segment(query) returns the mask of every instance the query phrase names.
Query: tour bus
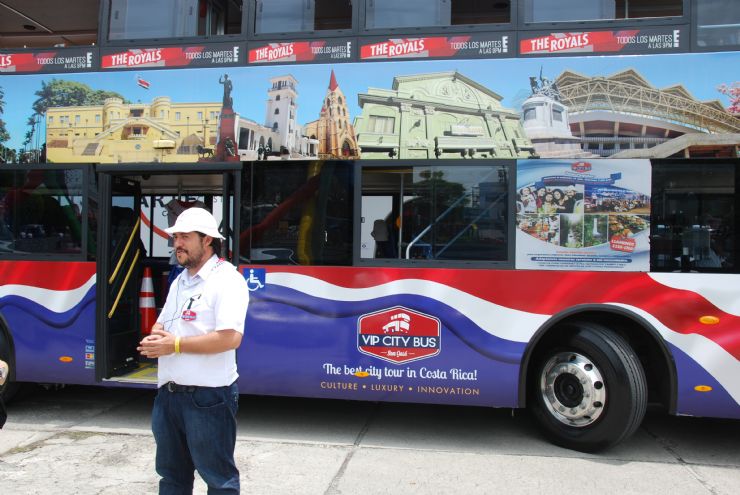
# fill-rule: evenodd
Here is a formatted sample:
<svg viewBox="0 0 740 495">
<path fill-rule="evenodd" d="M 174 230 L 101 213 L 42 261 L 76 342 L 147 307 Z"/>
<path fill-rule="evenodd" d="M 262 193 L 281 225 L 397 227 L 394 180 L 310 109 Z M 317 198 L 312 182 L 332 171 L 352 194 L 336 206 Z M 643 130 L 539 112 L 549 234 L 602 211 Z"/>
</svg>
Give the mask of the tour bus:
<svg viewBox="0 0 740 495">
<path fill-rule="evenodd" d="M 165 230 L 185 208 L 198 205 L 213 211 L 226 238 L 220 255 L 237 266 L 251 291 L 244 338 L 237 352 L 239 392 L 245 394 L 529 409 L 547 437 L 562 447 L 595 452 L 624 440 L 638 428 L 648 407 L 674 415 L 740 418 L 740 241 L 737 230 L 740 201 L 740 84 L 737 80 L 740 8 L 712 0 L 613 1 L 585 8 L 580 2 L 524 0 L 488 3 L 457 1 L 188 0 L 144 3 L 131 0 L 78 1 L 14 6 L 0 44 L 0 316 L 0 357 L 10 364 L 10 379 L 0 391 L 8 399 L 20 382 L 156 388 L 157 363 L 136 353 L 178 270 Z"/>
</svg>

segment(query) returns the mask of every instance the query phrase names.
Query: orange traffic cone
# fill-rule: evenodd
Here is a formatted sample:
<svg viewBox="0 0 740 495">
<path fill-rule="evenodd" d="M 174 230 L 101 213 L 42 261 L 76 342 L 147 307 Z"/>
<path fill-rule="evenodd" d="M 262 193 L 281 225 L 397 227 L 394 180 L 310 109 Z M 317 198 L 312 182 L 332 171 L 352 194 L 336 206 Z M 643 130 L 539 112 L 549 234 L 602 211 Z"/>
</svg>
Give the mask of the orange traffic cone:
<svg viewBox="0 0 740 495">
<path fill-rule="evenodd" d="M 139 304 L 141 324 L 141 332 L 143 335 L 147 335 L 151 333 L 151 329 L 156 321 L 156 311 L 152 275 L 150 267 L 145 267 L 143 275 L 140 293 Z"/>
</svg>

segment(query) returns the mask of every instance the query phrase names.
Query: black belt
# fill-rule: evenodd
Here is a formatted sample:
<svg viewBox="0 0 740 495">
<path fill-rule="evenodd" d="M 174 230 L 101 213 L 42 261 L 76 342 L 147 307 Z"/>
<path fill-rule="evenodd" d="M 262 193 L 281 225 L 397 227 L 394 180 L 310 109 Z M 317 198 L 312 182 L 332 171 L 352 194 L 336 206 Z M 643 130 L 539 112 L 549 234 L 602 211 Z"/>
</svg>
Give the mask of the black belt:
<svg viewBox="0 0 740 495">
<path fill-rule="evenodd" d="M 166 383 L 161 387 L 168 389 L 169 392 L 183 392 L 192 393 L 199 387 L 195 386 L 189 386 L 176 384 L 176 383 L 171 381 Z"/>
<path fill-rule="evenodd" d="M 160 387 L 172 392 L 181 392 L 192 393 L 201 388 L 216 389 L 230 387 L 231 385 L 226 386 L 222 387 L 213 387 L 193 386 L 181 385 L 176 383 L 171 380 Z"/>
</svg>

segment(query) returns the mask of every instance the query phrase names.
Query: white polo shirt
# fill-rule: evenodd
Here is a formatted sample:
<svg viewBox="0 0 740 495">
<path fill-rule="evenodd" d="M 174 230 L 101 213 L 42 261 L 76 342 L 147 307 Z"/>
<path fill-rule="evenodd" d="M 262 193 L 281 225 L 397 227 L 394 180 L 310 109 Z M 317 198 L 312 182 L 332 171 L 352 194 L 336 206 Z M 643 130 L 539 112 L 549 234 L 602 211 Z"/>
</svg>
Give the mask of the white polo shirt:
<svg viewBox="0 0 740 495">
<path fill-rule="evenodd" d="M 213 255 L 204 265 L 195 276 L 190 276 L 188 270 L 184 270 L 173 282 L 170 287 L 166 302 L 157 320 L 169 332 L 176 336 L 185 337 L 203 335 L 220 330 L 232 329 L 243 334 L 249 298 L 249 292 L 245 279 L 232 264 Z M 190 385 L 214 387 L 228 386 L 238 378 L 235 349 L 215 354 L 197 354 L 185 353 L 163 356 L 158 359 L 158 386 L 171 381 L 181 385 Z"/>
</svg>

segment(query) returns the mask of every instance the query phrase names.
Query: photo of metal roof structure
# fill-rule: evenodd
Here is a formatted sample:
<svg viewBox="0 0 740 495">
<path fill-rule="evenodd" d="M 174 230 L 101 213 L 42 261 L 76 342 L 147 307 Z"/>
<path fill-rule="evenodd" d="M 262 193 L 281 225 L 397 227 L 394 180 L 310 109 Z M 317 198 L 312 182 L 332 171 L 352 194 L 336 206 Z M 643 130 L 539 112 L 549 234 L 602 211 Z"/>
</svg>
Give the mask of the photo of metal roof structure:
<svg viewBox="0 0 740 495">
<path fill-rule="evenodd" d="M 589 77 L 567 70 L 560 74 L 556 79 L 563 103 L 569 108 L 570 124 L 573 135 L 581 138 L 584 150 L 605 157 L 631 158 L 642 157 L 647 158 L 705 156 L 737 156 L 737 150 L 740 145 L 740 117 L 727 111 L 719 100 L 698 101 L 681 84 L 660 89 L 654 87 L 635 69 L 625 69 L 609 76 Z"/>
</svg>

